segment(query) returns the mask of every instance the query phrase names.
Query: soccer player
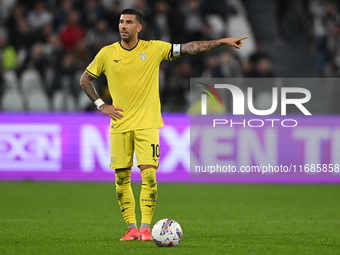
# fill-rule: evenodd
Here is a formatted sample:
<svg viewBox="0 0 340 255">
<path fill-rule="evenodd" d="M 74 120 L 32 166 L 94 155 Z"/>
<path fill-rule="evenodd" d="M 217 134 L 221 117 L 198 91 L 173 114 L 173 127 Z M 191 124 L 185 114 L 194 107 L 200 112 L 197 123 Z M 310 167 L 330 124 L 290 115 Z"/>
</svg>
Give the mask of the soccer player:
<svg viewBox="0 0 340 255">
<path fill-rule="evenodd" d="M 156 202 L 157 192 L 156 172 L 160 155 L 159 146 L 159 128 L 164 125 L 161 115 L 161 109 L 159 95 L 159 66 L 161 61 L 184 55 L 192 55 L 209 51 L 222 45 L 228 45 L 239 49 L 242 45 L 242 41 L 248 37 L 238 37 L 207 41 L 198 41 L 181 44 L 172 44 L 161 41 L 144 41 L 138 39 L 138 34 L 142 28 L 143 19 L 140 12 L 132 9 L 124 9 L 121 14 L 119 22 L 120 41 L 102 48 L 86 69 L 80 80 L 80 85 L 84 91 L 102 113 L 111 117 L 110 129 L 111 137 L 111 168 L 115 169 L 116 187 L 116 194 L 123 217 L 127 224 L 128 230 L 121 241 L 137 240 L 152 241 L 150 226 Z M 141 172 L 142 184 L 140 196 L 140 205 L 142 214 L 140 231 L 138 231 L 135 213 L 135 202 L 133 193 L 130 184 L 134 150 L 136 153 L 138 166 Z M 106 74 L 109 89 L 113 104 L 109 105 L 105 104 L 97 93 L 92 83 L 93 78 L 98 78 L 101 73 Z"/>
</svg>

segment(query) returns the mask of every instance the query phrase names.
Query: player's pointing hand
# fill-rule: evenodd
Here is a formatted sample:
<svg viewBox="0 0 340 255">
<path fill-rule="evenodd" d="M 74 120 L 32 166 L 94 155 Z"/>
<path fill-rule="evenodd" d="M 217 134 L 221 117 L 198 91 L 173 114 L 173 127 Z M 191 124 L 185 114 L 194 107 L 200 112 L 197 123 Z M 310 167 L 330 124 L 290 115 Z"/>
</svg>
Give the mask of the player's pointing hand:
<svg viewBox="0 0 340 255">
<path fill-rule="evenodd" d="M 225 38 L 224 40 L 227 45 L 234 47 L 238 49 L 240 49 L 242 45 L 242 40 L 244 40 L 248 38 L 248 36 L 244 36 L 246 37 L 237 37 Z"/>
<path fill-rule="evenodd" d="M 104 105 L 100 107 L 100 110 L 106 115 L 110 117 L 114 120 L 120 119 L 124 117 L 120 112 L 123 112 L 123 109 L 116 107 L 112 105 L 108 105 L 104 104 Z"/>
</svg>

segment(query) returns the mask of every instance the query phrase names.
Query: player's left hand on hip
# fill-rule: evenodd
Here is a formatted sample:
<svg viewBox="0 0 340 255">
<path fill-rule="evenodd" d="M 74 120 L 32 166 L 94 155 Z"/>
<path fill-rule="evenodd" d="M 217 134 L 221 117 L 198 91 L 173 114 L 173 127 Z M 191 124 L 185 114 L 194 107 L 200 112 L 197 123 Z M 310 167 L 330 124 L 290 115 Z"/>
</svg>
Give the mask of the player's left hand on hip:
<svg viewBox="0 0 340 255">
<path fill-rule="evenodd" d="M 120 112 L 123 112 L 124 110 L 118 107 L 116 107 L 112 105 L 108 105 L 102 110 L 102 114 L 103 113 L 108 116 L 112 118 L 112 119 L 116 121 L 118 119 L 120 119 L 124 117 Z"/>
</svg>

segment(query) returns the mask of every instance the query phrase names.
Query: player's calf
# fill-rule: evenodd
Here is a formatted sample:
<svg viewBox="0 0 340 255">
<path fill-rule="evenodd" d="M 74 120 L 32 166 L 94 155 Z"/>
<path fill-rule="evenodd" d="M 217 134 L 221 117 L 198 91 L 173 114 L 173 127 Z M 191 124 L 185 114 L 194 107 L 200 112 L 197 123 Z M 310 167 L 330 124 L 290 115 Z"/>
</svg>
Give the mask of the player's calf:
<svg viewBox="0 0 340 255">
<path fill-rule="evenodd" d="M 141 172 L 142 180 L 142 187 L 140 195 L 140 204 L 142 216 L 141 223 L 144 224 L 150 225 L 151 223 L 156 203 L 157 197 L 157 190 L 156 173 L 156 169 L 152 168 L 147 168 L 149 169 L 146 169 Z M 144 228 L 144 225 L 140 227 Z"/>
</svg>

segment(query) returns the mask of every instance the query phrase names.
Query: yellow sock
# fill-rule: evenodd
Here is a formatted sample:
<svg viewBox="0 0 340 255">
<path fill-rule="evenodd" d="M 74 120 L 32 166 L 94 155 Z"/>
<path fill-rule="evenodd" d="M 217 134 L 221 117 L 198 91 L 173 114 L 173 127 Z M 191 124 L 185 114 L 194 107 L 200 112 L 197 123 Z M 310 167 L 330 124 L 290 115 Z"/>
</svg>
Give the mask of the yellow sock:
<svg viewBox="0 0 340 255">
<path fill-rule="evenodd" d="M 151 224 L 151 222 L 156 204 L 157 194 L 156 170 L 157 169 L 151 168 L 147 168 L 149 169 L 146 169 L 141 172 L 142 182 L 142 186 L 140 196 L 140 204 L 142 216 L 141 223 L 144 224 Z"/>
<path fill-rule="evenodd" d="M 128 225 L 132 223 L 136 224 L 135 209 L 135 201 L 133 193 L 131 187 L 131 170 L 116 170 L 116 183 L 115 181 L 116 187 L 116 192 L 119 205 L 122 212 L 123 217 L 127 224 Z"/>
</svg>

